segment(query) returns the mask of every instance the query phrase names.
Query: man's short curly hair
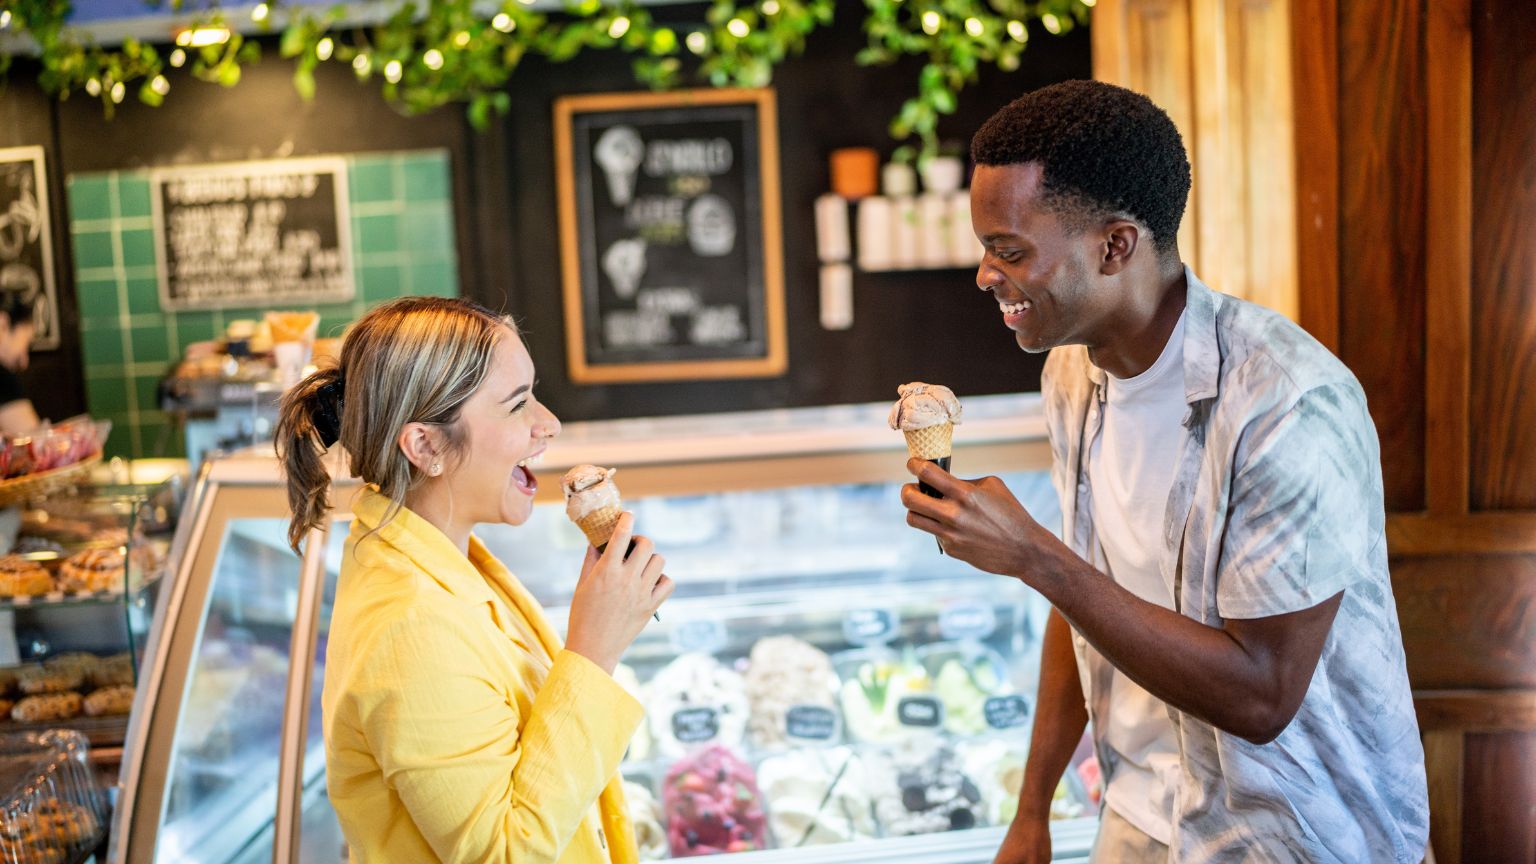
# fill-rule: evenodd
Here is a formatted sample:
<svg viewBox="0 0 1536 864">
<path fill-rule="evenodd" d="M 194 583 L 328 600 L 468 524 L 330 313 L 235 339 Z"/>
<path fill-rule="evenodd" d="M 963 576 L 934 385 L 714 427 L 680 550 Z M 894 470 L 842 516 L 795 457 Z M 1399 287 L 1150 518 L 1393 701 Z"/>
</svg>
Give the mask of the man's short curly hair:
<svg viewBox="0 0 1536 864">
<path fill-rule="evenodd" d="M 1040 163 L 1046 205 L 1069 216 L 1078 227 L 1086 228 L 1097 218 L 1124 214 L 1144 224 L 1151 232 L 1155 248 L 1160 252 L 1172 251 L 1191 185 L 1191 169 L 1180 134 L 1169 116 L 1148 98 L 1127 89 L 1097 81 L 1074 80 L 1055 84 L 1025 94 L 998 111 L 981 127 L 971 142 L 971 158 L 976 164 L 993 166 Z"/>
</svg>

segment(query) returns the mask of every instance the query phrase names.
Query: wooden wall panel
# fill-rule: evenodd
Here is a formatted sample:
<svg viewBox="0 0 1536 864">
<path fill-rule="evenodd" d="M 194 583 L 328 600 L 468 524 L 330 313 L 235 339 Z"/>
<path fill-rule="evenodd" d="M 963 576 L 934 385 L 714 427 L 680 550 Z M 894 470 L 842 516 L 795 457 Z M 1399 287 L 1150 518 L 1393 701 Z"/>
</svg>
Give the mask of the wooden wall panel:
<svg viewBox="0 0 1536 864">
<path fill-rule="evenodd" d="M 1411 682 L 1415 690 L 1474 688 L 1491 689 L 1536 688 L 1536 555 L 1467 555 L 1393 559 L 1392 576 Z"/>
<path fill-rule="evenodd" d="M 1536 735 L 1528 732 L 1499 732 L 1467 735 L 1464 743 L 1462 861 L 1483 864 L 1528 864 L 1536 860 Z"/>
<path fill-rule="evenodd" d="M 1425 273 L 1424 244 L 1426 96 L 1424 92 L 1423 0 L 1382 0 L 1374 3 L 1339 3 L 1340 105 L 1340 356 L 1358 376 L 1367 394 L 1382 444 L 1386 507 L 1392 511 L 1417 511 L 1424 507 L 1425 399 Z"/>
<path fill-rule="evenodd" d="M 1340 159 L 1339 144 L 1338 20 L 1337 0 L 1294 0 L 1291 11 L 1293 26 L 1292 56 L 1296 174 L 1298 322 L 1331 351 L 1339 352 Z"/>
<path fill-rule="evenodd" d="M 1475 510 L 1536 509 L 1536 401 L 1531 390 L 1536 381 L 1536 62 L 1531 59 L 1536 37 L 1536 13 L 1529 3 L 1509 0 L 1473 0 L 1473 174 L 1472 333 L 1471 415 L 1472 505 Z"/>
</svg>

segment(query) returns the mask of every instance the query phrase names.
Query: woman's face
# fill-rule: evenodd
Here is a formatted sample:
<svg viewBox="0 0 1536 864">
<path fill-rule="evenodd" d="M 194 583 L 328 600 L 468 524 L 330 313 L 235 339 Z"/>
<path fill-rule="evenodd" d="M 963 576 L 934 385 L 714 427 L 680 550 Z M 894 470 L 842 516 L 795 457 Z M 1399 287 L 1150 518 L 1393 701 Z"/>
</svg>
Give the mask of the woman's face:
<svg viewBox="0 0 1536 864">
<path fill-rule="evenodd" d="M 532 394 L 535 383 L 533 360 L 519 337 L 508 328 L 493 348 L 490 367 L 479 389 L 465 402 L 460 418 L 464 449 L 452 465 L 443 465 L 455 509 L 466 508 L 455 515 L 476 524 L 502 522 L 518 526 L 528 519 L 538 484 L 529 463 L 537 463 L 551 438 L 561 430 L 559 420 Z"/>
<path fill-rule="evenodd" d="M 12 327 L 9 320 L 4 314 L 0 312 L 0 365 L 15 372 L 25 371 L 29 364 L 29 348 L 35 333 L 34 323 L 29 321 Z"/>
</svg>

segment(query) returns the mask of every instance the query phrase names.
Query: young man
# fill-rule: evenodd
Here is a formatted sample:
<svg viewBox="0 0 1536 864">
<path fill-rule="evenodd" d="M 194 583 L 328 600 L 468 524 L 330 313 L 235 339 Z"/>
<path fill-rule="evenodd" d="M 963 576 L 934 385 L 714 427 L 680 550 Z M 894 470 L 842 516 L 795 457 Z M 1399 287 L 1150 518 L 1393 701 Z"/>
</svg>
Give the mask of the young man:
<svg viewBox="0 0 1536 864">
<path fill-rule="evenodd" d="M 993 115 L 973 140 L 972 220 L 986 253 L 976 277 L 1025 351 L 1051 351 L 1041 383 L 1066 543 L 1038 525 L 996 477 L 964 482 L 919 459 L 908 470 L 945 494 L 940 500 L 903 488 L 909 524 L 939 536 L 947 553 L 987 571 L 1019 578 L 1051 600 L 1032 746 L 1018 814 L 995 861 L 1010 864 L 1049 860 L 1048 810 L 1051 793 L 1088 721 L 1107 784 L 1095 861 L 1419 862 L 1426 847 L 1428 814 L 1424 767 L 1387 566 L 1378 440 L 1361 389 L 1348 369 L 1293 323 L 1260 307 L 1211 291 L 1180 260 L 1175 238 L 1191 180 L 1180 135 L 1166 114 L 1138 93 L 1081 80 L 1033 91 Z"/>
</svg>

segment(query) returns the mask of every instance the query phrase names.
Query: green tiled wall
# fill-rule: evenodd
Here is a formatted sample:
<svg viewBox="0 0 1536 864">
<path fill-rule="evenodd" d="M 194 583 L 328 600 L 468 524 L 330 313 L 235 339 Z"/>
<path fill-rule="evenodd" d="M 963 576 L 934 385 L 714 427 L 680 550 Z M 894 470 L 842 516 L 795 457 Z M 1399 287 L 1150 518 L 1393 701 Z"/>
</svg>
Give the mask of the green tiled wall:
<svg viewBox="0 0 1536 864">
<path fill-rule="evenodd" d="M 113 420 L 114 429 L 106 447 L 108 454 L 134 457 L 182 455 L 183 439 L 155 403 L 156 386 L 189 343 L 217 338 L 231 319 L 260 317 L 264 307 L 164 312 L 159 305 L 148 173 L 138 171 L 70 175 L 68 197 L 81 324 L 88 408 L 92 415 Z M 457 295 L 458 284 L 448 158 L 444 151 L 428 151 L 348 156 L 348 175 L 356 294 L 352 302 L 311 307 L 320 313 L 320 335 L 339 337 L 345 326 L 379 301 L 414 294 Z"/>
</svg>

